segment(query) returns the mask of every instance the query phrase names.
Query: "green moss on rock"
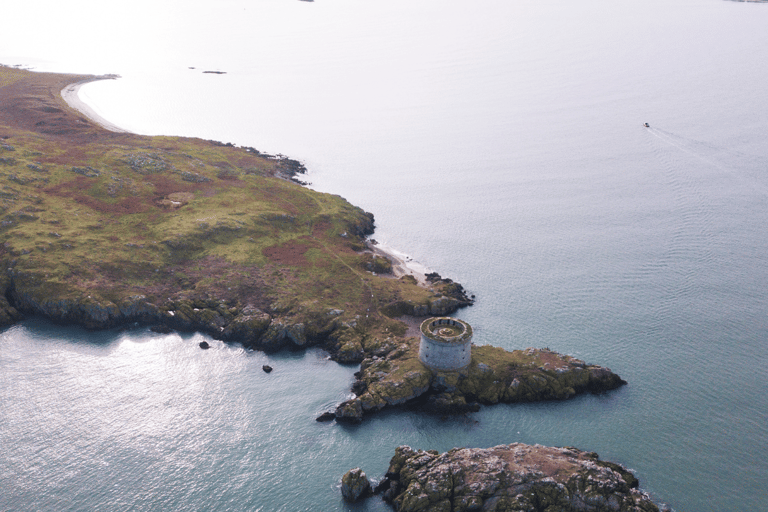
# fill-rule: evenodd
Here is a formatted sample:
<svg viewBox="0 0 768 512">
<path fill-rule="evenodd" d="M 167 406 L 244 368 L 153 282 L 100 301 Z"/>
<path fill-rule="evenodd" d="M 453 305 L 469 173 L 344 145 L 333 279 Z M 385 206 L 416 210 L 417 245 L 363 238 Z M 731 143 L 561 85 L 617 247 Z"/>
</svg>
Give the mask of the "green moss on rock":
<svg viewBox="0 0 768 512">
<path fill-rule="evenodd" d="M 468 367 L 459 371 L 434 371 L 422 364 L 418 357 L 419 342 L 416 338 L 390 339 L 385 344 L 380 341 L 363 344 L 364 354 L 358 379 L 353 386 L 363 415 L 383 409 L 418 402 L 420 411 L 442 414 L 462 414 L 479 410 L 479 404 L 509 403 L 567 399 L 579 393 L 613 389 L 625 383 L 607 368 L 587 364 L 575 358 L 559 354 L 548 349 L 531 349 L 511 351 L 489 346 L 472 347 L 472 361 Z"/>
<path fill-rule="evenodd" d="M 609 510 L 617 512 L 658 512 L 658 508 L 647 494 L 638 489 L 638 480 L 619 464 L 599 461 L 595 454 L 571 448 L 558 448 L 515 443 L 486 449 L 454 449 L 442 454 L 432 451 L 414 450 L 404 445 L 396 449 L 381 487 L 386 489 L 382 496 L 401 512 L 435 510 L 458 511 L 481 510 L 500 512 L 536 511 L 549 512 L 553 511 L 578 512 Z"/>
</svg>

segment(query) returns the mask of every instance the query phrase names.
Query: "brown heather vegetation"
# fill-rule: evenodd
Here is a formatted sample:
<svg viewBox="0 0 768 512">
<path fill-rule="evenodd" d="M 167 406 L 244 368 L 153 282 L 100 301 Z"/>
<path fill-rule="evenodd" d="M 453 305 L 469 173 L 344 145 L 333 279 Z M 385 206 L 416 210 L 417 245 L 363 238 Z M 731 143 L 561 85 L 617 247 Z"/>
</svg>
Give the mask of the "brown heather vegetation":
<svg viewBox="0 0 768 512">
<path fill-rule="evenodd" d="M 367 316 L 366 329 L 373 331 L 392 321 L 379 315 L 379 308 L 394 302 L 427 304 L 436 294 L 407 281 L 374 275 L 366 267 L 372 256 L 365 252 L 364 237 L 373 230 L 372 216 L 337 196 L 311 191 L 286 178 L 285 171 L 295 167 L 295 162 L 218 142 L 179 137 L 151 137 L 107 131 L 68 106 L 59 93 L 66 85 L 96 77 L 32 72 L 0 66 L 0 262 L 4 271 L 0 284 L 9 303 L 2 319 L 6 324 L 20 317 L 17 310 L 46 315 L 56 320 L 77 322 L 92 327 L 107 327 L 120 320 L 116 316 L 99 323 L 41 306 L 52 301 L 78 302 L 87 298 L 99 304 L 119 304 L 128 297 L 141 296 L 162 310 L 171 310 L 184 301 L 215 301 L 237 311 L 249 305 L 290 323 L 331 310 L 344 311 L 335 319 L 339 324 Z"/>
<path fill-rule="evenodd" d="M 474 347 L 468 369 L 447 374 L 431 371 L 418 360 L 418 339 L 413 336 L 414 316 L 443 316 L 471 303 L 460 285 L 431 273 L 424 287 L 412 275 L 393 279 L 391 261 L 370 249 L 365 237 L 373 231 L 373 217 L 337 196 L 315 192 L 290 180 L 300 163 L 228 144 L 183 137 L 152 137 L 106 131 L 69 107 L 59 93 L 66 85 L 95 77 L 34 73 L 0 66 L 0 269 L 0 327 L 33 313 L 59 322 L 106 328 L 134 322 L 205 331 L 216 337 L 265 350 L 322 344 L 339 362 L 362 363 L 354 388 L 356 397 L 340 405 L 330 417 L 355 422 L 380 409 L 414 402 L 441 414 L 476 410 L 480 404 L 565 399 L 578 393 L 610 390 L 625 383 L 611 371 L 544 350 L 508 351 L 490 346 Z"/>
</svg>

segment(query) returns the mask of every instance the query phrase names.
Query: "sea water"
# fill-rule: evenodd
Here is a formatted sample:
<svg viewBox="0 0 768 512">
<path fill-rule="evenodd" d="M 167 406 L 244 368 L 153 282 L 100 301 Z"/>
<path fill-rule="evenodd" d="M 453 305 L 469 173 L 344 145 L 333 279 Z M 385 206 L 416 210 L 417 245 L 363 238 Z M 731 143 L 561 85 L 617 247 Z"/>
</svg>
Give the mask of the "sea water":
<svg viewBox="0 0 768 512">
<path fill-rule="evenodd" d="M 347 397 L 355 368 L 335 364 L 321 351 L 268 355 L 209 340 L 212 350 L 198 350 L 201 334 L 158 335 L 141 328 L 93 333 L 33 319 L 0 334 L 0 510 L 387 510 L 378 499 L 351 507 L 340 501 L 339 477 L 355 465 L 380 478 L 398 444 L 441 450 L 516 442 L 579 447 L 630 467 L 656 499 L 679 511 L 768 510 L 768 299 L 768 174 L 768 104 L 763 97 L 768 74 L 768 4 L 718 0 L 578 1 L 319 1 L 136 2 L 118 7 L 82 0 L 4 6 L 4 18 L 15 20 L 0 33 L 0 62 L 56 71 L 122 74 L 119 80 L 87 84 L 80 96 L 109 121 L 137 133 L 187 135 L 232 142 L 304 160 L 314 189 L 341 195 L 377 216 L 376 238 L 463 285 L 477 296 L 477 304 L 456 314 L 474 325 L 475 341 L 509 348 L 546 347 L 609 367 L 630 383 L 618 391 L 556 403 L 487 407 L 470 417 L 444 421 L 403 410 L 381 414 L 356 427 L 315 423 L 314 417 Z M 267 361 L 276 370 L 267 376 L 260 368 Z"/>
</svg>

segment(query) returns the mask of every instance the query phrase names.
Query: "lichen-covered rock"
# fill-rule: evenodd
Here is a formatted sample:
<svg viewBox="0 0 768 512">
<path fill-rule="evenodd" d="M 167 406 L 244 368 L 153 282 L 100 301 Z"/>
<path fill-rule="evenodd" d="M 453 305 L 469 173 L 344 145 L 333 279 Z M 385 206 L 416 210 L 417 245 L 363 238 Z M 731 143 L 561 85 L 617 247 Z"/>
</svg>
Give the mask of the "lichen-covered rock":
<svg viewBox="0 0 768 512">
<path fill-rule="evenodd" d="M 400 300 L 391 302 L 382 308 L 382 312 L 391 317 L 398 317 L 404 315 L 417 316 L 425 316 L 429 315 L 440 316 L 444 316 L 454 312 L 461 307 L 471 304 L 471 301 L 465 301 L 459 300 L 454 297 L 440 295 L 422 302 L 415 302 L 411 300 Z"/>
<path fill-rule="evenodd" d="M 0 328 L 6 327 L 20 320 L 24 316 L 17 311 L 14 307 L 9 304 L 5 297 L 0 297 Z"/>
<path fill-rule="evenodd" d="M 16 308 L 28 313 L 41 314 L 55 320 L 78 324 L 90 329 L 96 329 L 109 328 L 122 322 L 124 318 L 117 305 L 110 301 L 97 296 L 90 295 L 78 297 L 57 298 L 45 296 L 42 290 L 35 290 L 36 294 L 18 287 L 11 294 Z"/>
<path fill-rule="evenodd" d="M 258 341 L 258 347 L 264 350 L 271 351 L 276 351 L 290 344 L 299 347 L 304 347 L 307 343 L 307 339 L 305 333 L 305 327 L 303 323 L 292 323 L 282 320 L 273 320 L 269 325 L 265 332 Z"/>
<path fill-rule="evenodd" d="M 537 349 L 529 348 L 524 350 L 506 351 L 497 347 L 487 346 L 473 347 L 472 363 L 461 373 L 456 385 L 457 389 L 469 399 L 478 401 L 486 404 L 542 401 L 567 399 L 584 392 L 599 392 L 611 390 L 626 384 L 620 377 L 606 368 L 595 365 L 589 365 L 578 359 L 546 349 Z"/>
<path fill-rule="evenodd" d="M 344 499 L 351 502 L 355 502 L 369 494 L 371 490 L 371 484 L 365 473 L 358 467 L 349 471 L 342 477 L 341 486 L 341 492 Z"/>
<path fill-rule="evenodd" d="M 201 299 L 194 300 L 188 299 L 182 299 L 168 302 L 164 307 L 163 312 L 164 320 L 176 328 L 187 330 L 200 330 L 211 334 L 217 337 L 222 337 L 228 325 L 233 321 L 236 316 L 225 303 L 212 299 L 205 300 Z"/>
<path fill-rule="evenodd" d="M 288 326 L 286 329 L 286 337 L 297 347 L 304 347 L 308 342 L 304 323 L 299 322 Z"/>
<path fill-rule="evenodd" d="M 361 401 L 356 398 L 341 403 L 335 410 L 335 416 L 338 421 L 350 423 L 361 423 L 363 416 L 363 410 Z"/>
<path fill-rule="evenodd" d="M 587 364 L 570 356 L 562 355 L 548 349 L 530 349 L 510 351 L 490 346 L 472 346 L 472 358 L 469 367 L 459 371 L 433 371 L 422 364 L 418 358 L 418 339 L 408 337 L 395 346 L 396 340 L 388 339 L 386 343 L 366 341 L 364 345 L 366 350 L 358 378 L 352 386 L 364 413 L 418 401 L 420 410 L 439 414 L 462 414 L 479 410 L 479 404 L 526 402 L 567 399 L 584 392 L 600 392 L 614 389 L 626 383 L 607 368 Z"/>
<path fill-rule="evenodd" d="M 418 360 L 418 352 L 412 347 L 413 343 L 403 343 L 384 357 L 375 356 L 365 359 L 361 364 L 361 376 L 359 380 L 364 384 L 365 391 L 359 397 L 364 411 L 378 410 L 386 406 L 394 406 L 404 404 L 419 397 L 429 390 L 433 373 Z"/>
<path fill-rule="evenodd" d="M 342 363 L 349 364 L 359 363 L 363 360 L 365 352 L 362 344 L 363 336 L 351 326 L 347 325 L 343 325 L 334 331 L 331 335 L 332 345 L 331 347 L 334 353 L 334 359 Z"/>
<path fill-rule="evenodd" d="M 335 359 L 339 362 L 349 364 L 359 363 L 364 358 L 364 351 L 362 345 L 359 340 L 352 339 L 348 340 L 337 349 Z"/>
<path fill-rule="evenodd" d="M 144 295 L 138 294 L 126 297 L 118 302 L 118 307 L 121 315 L 126 318 L 137 319 L 144 319 L 157 315 L 158 311 L 158 307 L 154 304 L 150 303 Z"/>
<path fill-rule="evenodd" d="M 454 449 L 442 454 L 432 451 L 414 450 L 406 446 L 397 447 L 385 478 L 390 479 L 389 488 L 396 491 L 384 495 L 399 512 L 443 510 L 450 512 L 477 510 L 501 512 L 525 511 L 536 512 L 599 512 L 603 511 L 626 512 L 658 512 L 658 508 L 647 494 L 638 489 L 638 481 L 629 471 L 617 464 L 600 461 L 597 454 L 570 448 L 557 448 L 516 443 L 485 449 Z"/>
<path fill-rule="evenodd" d="M 430 301 L 429 306 L 429 314 L 436 316 L 444 316 L 457 310 L 462 304 L 462 302 L 452 297 L 441 296 Z"/>
<path fill-rule="evenodd" d="M 373 336 L 375 337 L 368 337 L 361 340 L 361 344 L 365 354 L 370 357 L 384 357 L 397 347 L 401 339 L 390 337 L 382 338 Z"/>
<path fill-rule="evenodd" d="M 226 326 L 222 334 L 225 339 L 241 340 L 244 344 L 251 345 L 255 344 L 269 326 L 271 322 L 271 317 L 252 305 L 248 305 Z"/>
</svg>

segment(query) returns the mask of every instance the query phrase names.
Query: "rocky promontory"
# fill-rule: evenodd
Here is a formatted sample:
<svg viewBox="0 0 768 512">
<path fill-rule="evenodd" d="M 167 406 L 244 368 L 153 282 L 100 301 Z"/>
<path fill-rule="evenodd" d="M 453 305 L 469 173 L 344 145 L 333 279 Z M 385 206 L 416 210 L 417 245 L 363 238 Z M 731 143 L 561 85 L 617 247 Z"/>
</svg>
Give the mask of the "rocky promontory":
<svg viewBox="0 0 768 512">
<path fill-rule="evenodd" d="M 621 465 L 600 460 L 596 453 L 584 452 L 574 448 L 558 448 L 516 443 L 484 449 L 456 448 L 440 455 L 437 451 L 414 450 L 406 445 L 398 447 L 382 482 L 375 489 L 399 512 L 414 512 L 418 511 L 447 512 L 482 511 L 489 512 L 658 512 L 659 509 L 645 492 L 639 490 L 637 478 Z"/>
<path fill-rule="evenodd" d="M 441 414 L 452 414 L 478 411 L 481 404 L 528 402 L 548 400 L 564 400 L 585 392 L 597 393 L 614 389 L 627 383 L 605 367 L 588 364 L 576 358 L 560 354 L 545 348 L 508 351 L 494 346 L 472 346 L 471 364 L 463 370 L 446 372 L 432 370 L 421 363 L 418 357 L 419 343 L 417 338 L 398 339 L 367 339 L 364 345 L 366 355 L 352 389 L 356 396 L 338 406 L 334 413 L 337 421 L 360 422 L 365 415 L 389 407 L 411 405 L 423 411 Z"/>
</svg>

